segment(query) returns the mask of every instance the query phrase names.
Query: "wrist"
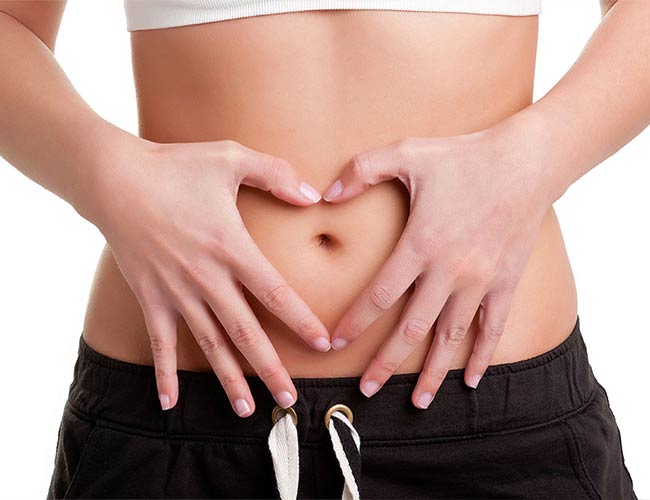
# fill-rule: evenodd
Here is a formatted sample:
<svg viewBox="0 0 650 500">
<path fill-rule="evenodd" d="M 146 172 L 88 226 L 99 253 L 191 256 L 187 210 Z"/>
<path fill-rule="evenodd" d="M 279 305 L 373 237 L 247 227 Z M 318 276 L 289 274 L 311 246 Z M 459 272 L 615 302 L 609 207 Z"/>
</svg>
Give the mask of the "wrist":
<svg viewBox="0 0 650 500">
<path fill-rule="evenodd" d="M 571 168 L 571 153 L 562 151 L 562 141 L 557 138 L 558 127 L 552 125 L 544 112 L 532 105 L 512 115 L 488 129 L 488 133 L 496 137 L 514 166 L 525 170 L 525 174 L 543 201 L 550 206 L 565 193 L 574 180 Z"/>
<path fill-rule="evenodd" d="M 151 142 L 129 133 L 107 122 L 93 124 L 93 129 L 88 132 L 86 137 L 91 138 L 84 143 L 91 153 L 82 157 L 91 158 L 80 170 L 72 199 L 72 205 L 80 215 L 95 225 L 101 230 L 108 218 L 109 212 L 123 201 L 126 187 L 125 181 L 132 177 L 137 165 L 137 158 L 143 153 Z"/>
</svg>

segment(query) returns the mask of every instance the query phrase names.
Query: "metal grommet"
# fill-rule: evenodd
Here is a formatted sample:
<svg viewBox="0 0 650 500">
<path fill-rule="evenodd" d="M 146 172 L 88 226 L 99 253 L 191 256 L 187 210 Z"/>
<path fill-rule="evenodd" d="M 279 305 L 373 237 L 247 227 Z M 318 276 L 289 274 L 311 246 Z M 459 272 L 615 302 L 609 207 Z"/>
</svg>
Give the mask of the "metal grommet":
<svg viewBox="0 0 650 500">
<path fill-rule="evenodd" d="M 339 403 L 340 404 L 335 404 L 330 407 L 325 414 L 324 419 L 325 427 L 328 428 L 331 417 L 334 412 L 339 411 L 343 412 L 352 424 L 353 418 L 353 414 L 351 409 L 345 404 Z"/>
<path fill-rule="evenodd" d="M 283 412 L 290 414 L 295 425 L 297 425 L 297 421 L 298 419 L 297 414 L 293 407 L 284 408 L 277 404 L 273 409 L 271 417 L 274 424 L 283 416 Z"/>
</svg>

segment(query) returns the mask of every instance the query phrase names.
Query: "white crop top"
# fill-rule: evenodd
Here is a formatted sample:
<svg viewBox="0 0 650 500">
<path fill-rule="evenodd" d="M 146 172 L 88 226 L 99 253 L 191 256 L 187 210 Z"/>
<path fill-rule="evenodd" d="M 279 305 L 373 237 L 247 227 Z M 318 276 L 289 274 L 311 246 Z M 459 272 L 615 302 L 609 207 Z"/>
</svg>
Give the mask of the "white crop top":
<svg viewBox="0 0 650 500">
<path fill-rule="evenodd" d="M 541 11 L 541 0 L 124 0 L 128 31 L 133 31 L 174 27 L 263 15 L 303 11 L 333 9 L 418 11 L 423 12 L 450 12 L 517 16 L 538 15 Z"/>
</svg>

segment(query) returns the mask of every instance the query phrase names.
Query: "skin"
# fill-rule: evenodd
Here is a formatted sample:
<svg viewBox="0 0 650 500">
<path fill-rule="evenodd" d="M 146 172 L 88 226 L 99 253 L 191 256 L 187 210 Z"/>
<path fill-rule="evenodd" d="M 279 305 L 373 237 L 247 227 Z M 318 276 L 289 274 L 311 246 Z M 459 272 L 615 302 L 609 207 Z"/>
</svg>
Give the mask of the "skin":
<svg viewBox="0 0 650 500">
<path fill-rule="evenodd" d="M 127 134 L 96 116 L 79 97 L 61 72 L 51 54 L 53 30 L 38 29 L 41 18 L 31 9 L 41 9 L 53 19 L 60 19 L 63 3 L 56 8 L 49 2 L 32 4 L 11 2 L 0 6 L 13 16 L 0 12 L 0 29 L 7 46 L 19 47 L 29 55 L 25 60 L 20 50 L 2 50 L 2 62 L 14 70 L 3 86 L 3 110 L 0 122 L 3 132 L 2 155 L 36 181 L 70 202 L 82 216 L 101 229 L 142 309 L 149 333 L 162 409 L 168 409 L 177 403 L 178 391 L 176 356 L 176 321 L 181 313 L 187 318 L 195 338 L 233 402 L 233 409 L 242 415 L 251 411 L 242 401 L 253 400 L 240 368 L 225 340 L 226 332 L 258 373 L 281 406 L 290 406 L 295 400 L 295 387 L 291 393 L 284 388 L 293 386 L 288 373 L 241 293 L 240 283 L 307 342 L 322 350 L 329 349 L 329 333 L 310 309 L 263 256 L 246 231 L 235 205 L 240 184 L 268 191 L 283 201 L 303 206 L 312 204 L 321 198 L 308 184 L 299 182 L 287 161 L 255 151 L 233 141 L 169 145 L 156 144 Z M 22 91 L 36 81 L 51 81 L 48 95 Z M 226 300 L 214 290 L 214 282 L 232 284 Z M 138 177 L 121 170 L 135 161 L 142 167 Z M 88 134 L 88 141 L 80 141 L 68 133 L 70 129 Z M 33 32 L 17 20 L 36 19 Z M 31 147 L 32 133 L 41 138 L 39 149 Z M 221 220 L 219 227 L 203 223 L 214 216 Z M 98 162 L 97 152 L 107 149 L 103 164 Z M 201 196 L 196 185 L 213 186 Z M 40 34 L 49 44 L 49 50 L 32 33 Z M 206 303 L 219 318 L 218 323 L 207 312 Z M 48 129 L 33 130 L 41 119 Z M 178 231 L 189 219 L 195 225 Z M 279 299 L 291 306 L 277 309 Z M 117 199 L 109 193 L 121 193 Z"/>
<path fill-rule="evenodd" d="M 449 138 L 409 138 L 392 145 L 356 155 L 342 174 L 323 195 L 331 203 L 347 202 L 377 183 L 396 178 L 406 185 L 411 196 L 411 216 L 397 247 L 368 288 L 343 316 L 332 335 L 332 346 L 337 350 L 360 335 L 415 281 L 417 290 L 408 304 L 393 335 L 383 345 L 362 377 L 361 390 L 369 396 L 375 393 L 436 323 L 434 339 L 411 399 L 416 406 L 427 408 L 445 377 L 479 307 L 479 331 L 463 376 L 468 386 L 476 388 L 490 362 L 505 327 L 514 291 L 529 257 L 544 213 L 577 179 L 626 144 L 650 123 L 650 4 L 641 0 L 602 2 L 603 21 L 574 66 L 552 90 L 540 100 L 488 130 Z M 640 41 L 635 49 L 624 39 Z M 472 217 L 457 217 L 463 211 Z M 431 217 L 442 212 L 448 216 Z"/>
<path fill-rule="evenodd" d="M 511 89 L 487 89 L 500 107 L 489 114 L 480 98 L 461 120 L 439 100 L 440 128 L 390 115 L 401 126 L 383 131 L 362 108 L 368 136 L 382 147 L 352 131 L 335 138 L 333 130 L 321 129 L 320 140 L 303 149 L 283 136 L 255 132 L 253 116 L 261 118 L 259 110 L 241 106 L 228 117 L 228 100 L 196 99 L 205 110 L 220 103 L 223 128 L 183 100 L 188 94 L 148 85 L 146 76 L 166 69 L 138 60 L 136 55 L 165 46 L 167 36 L 178 46 L 209 29 L 212 36 L 259 26 L 280 34 L 278 22 L 295 16 L 274 16 L 201 28 L 163 30 L 150 42 L 134 40 L 142 138 L 134 137 L 103 121 L 85 105 L 62 74 L 51 54 L 60 13 L 51 2 L 0 2 L 0 31 L 3 35 L 0 62 L 13 70 L 0 84 L 0 153 L 24 173 L 63 198 L 102 231 L 110 245 L 97 274 L 84 333 L 91 346 L 118 358 L 154 364 L 163 408 L 175 405 L 178 395 L 175 367 L 197 369 L 199 355 L 215 372 L 241 417 L 255 410 L 243 373 L 259 373 L 280 405 L 287 406 L 297 396 L 288 374 L 330 375 L 333 370 L 368 368 L 361 380 L 382 383 L 394 372 L 422 370 L 412 401 L 418 406 L 422 394 L 433 396 L 446 369 L 467 364 L 466 381 L 471 385 L 489 363 L 519 359 L 554 346 L 569 333 L 576 312 L 570 299 L 551 304 L 563 323 L 555 326 L 542 317 L 546 297 L 538 304 L 547 278 L 551 296 L 572 287 L 551 203 L 573 182 L 638 134 L 648 124 L 648 35 L 645 28 L 650 12 L 644 1 L 620 0 L 615 6 L 603 5 L 604 20 L 577 63 L 546 97 L 531 106 L 525 80 Z M 284 213 L 293 228 L 319 226 L 314 236 L 327 235 L 344 250 L 355 239 L 344 229 L 389 202 L 394 210 L 379 220 L 387 232 L 371 231 L 363 247 L 381 249 L 362 262 L 341 260 L 355 276 L 337 289 L 309 287 L 311 262 L 299 263 L 285 247 L 295 240 L 264 237 L 264 229 L 285 227 L 264 215 Z M 301 176 L 323 192 L 340 175 L 344 190 L 340 197 L 314 204 L 300 194 Z M 273 122 L 296 132 L 315 126 L 313 119 L 338 110 L 303 108 L 296 116 L 312 117 L 312 123 L 293 123 L 281 114 L 281 101 Z M 321 353 L 305 344 L 328 332 L 349 342 L 345 349 Z M 392 17 L 367 17 L 357 12 L 336 17 L 367 28 Z M 158 95 L 179 100 L 172 117 L 155 105 Z M 317 149 L 331 136 L 340 146 L 336 159 Z M 46 92 L 25 91 L 25 81 L 49 81 Z M 244 93 L 252 101 L 274 102 L 259 89 Z M 303 38 L 309 54 L 323 42 L 316 36 Z M 485 313 L 477 328 L 471 324 L 480 302 Z M 276 81 L 279 90 L 300 78 Z M 515 94 L 520 101 L 504 103 L 498 99 Z M 406 19 L 452 19 L 435 15 Z M 252 62 L 242 49 L 239 62 Z M 484 186 L 499 186 L 498 197 Z M 405 288 L 417 284 L 410 300 Z M 107 193 L 120 192 L 119 204 Z M 322 304 L 336 304 L 336 310 L 328 311 Z M 338 116 L 340 124 L 356 116 Z M 431 88 L 434 99 L 443 87 Z M 557 266 L 563 273 L 548 278 Z"/>
<path fill-rule="evenodd" d="M 394 332 L 383 344 L 364 374 L 361 389 L 367 397 L 373 395 L 411 352 L 434 330 L 434 336 L 416 388 L 416 407 L 427 408 L 444 379 L 479 307 L 479 335 L 465 372 L 465 381 L 473 388 L 490 361 L 505 326 L 515 289 L 534 246 L 544 216 L 553 199 L 544 180 L 543 166 L 532 162 L 518 162 L 513 154 L 515 144 L 490 130 L 442 139 L 410 138 L 393 145 L 357 155 L 341 177 L 325 195 L 325 200 L 340 204 L 359 195 L 373 185 L 396 177 L 407 186 L 411 197 L 410 218 L 394 251 L 368 287 L 345 314 L 333 332 L 332 346 L 339 350 L 360 335 L 414 282 L 416 286 Z M 473 216 L 460 218 L 455 215 L 464 212 Z"/>
</svg>

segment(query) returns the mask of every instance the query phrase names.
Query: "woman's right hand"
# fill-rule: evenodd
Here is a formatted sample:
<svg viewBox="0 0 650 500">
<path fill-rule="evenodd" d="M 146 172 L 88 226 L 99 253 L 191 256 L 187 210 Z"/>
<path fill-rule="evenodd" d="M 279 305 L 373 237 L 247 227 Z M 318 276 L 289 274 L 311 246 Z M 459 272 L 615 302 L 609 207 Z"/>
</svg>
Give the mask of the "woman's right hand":
<svg viewBox="0 0 650 500">
<path fill-rule="evenodd" d="M 137 138 L 120 152 L 108 172 L 101 174 L 100 194 L 94 194 L 92 221 L 104 235 L 122 273 L 139 301 L 151 341 L 159 399 L 163 410 L 173 407 L 178 399 L 176 340 L 178 318 L 183 317 L 226 392 L 234 410 L 239 416 L 248 416 L 254 411 L 255 405 L 246 380 L 232 349 L 238 348 L 269 389 L 280 406 L 287 407 L 295 402 L 298 394 L 289 375 L 246 300 L 241 287 L 245 286 L 262 304 L 315 349 L 326 352 L 330 348 L 329 333 L 322 323 L 261 252 L 246 229 L 235 204 L 240 184 L 269 191 L 277 198 L 295 205 L 308 206 L 318 202 L 321 196 L 314 188 L 298 180 L 290 164 L 285 160 L 255 151 L 232 140 L 209 142 L 160 144 Z"/>
</svg>

